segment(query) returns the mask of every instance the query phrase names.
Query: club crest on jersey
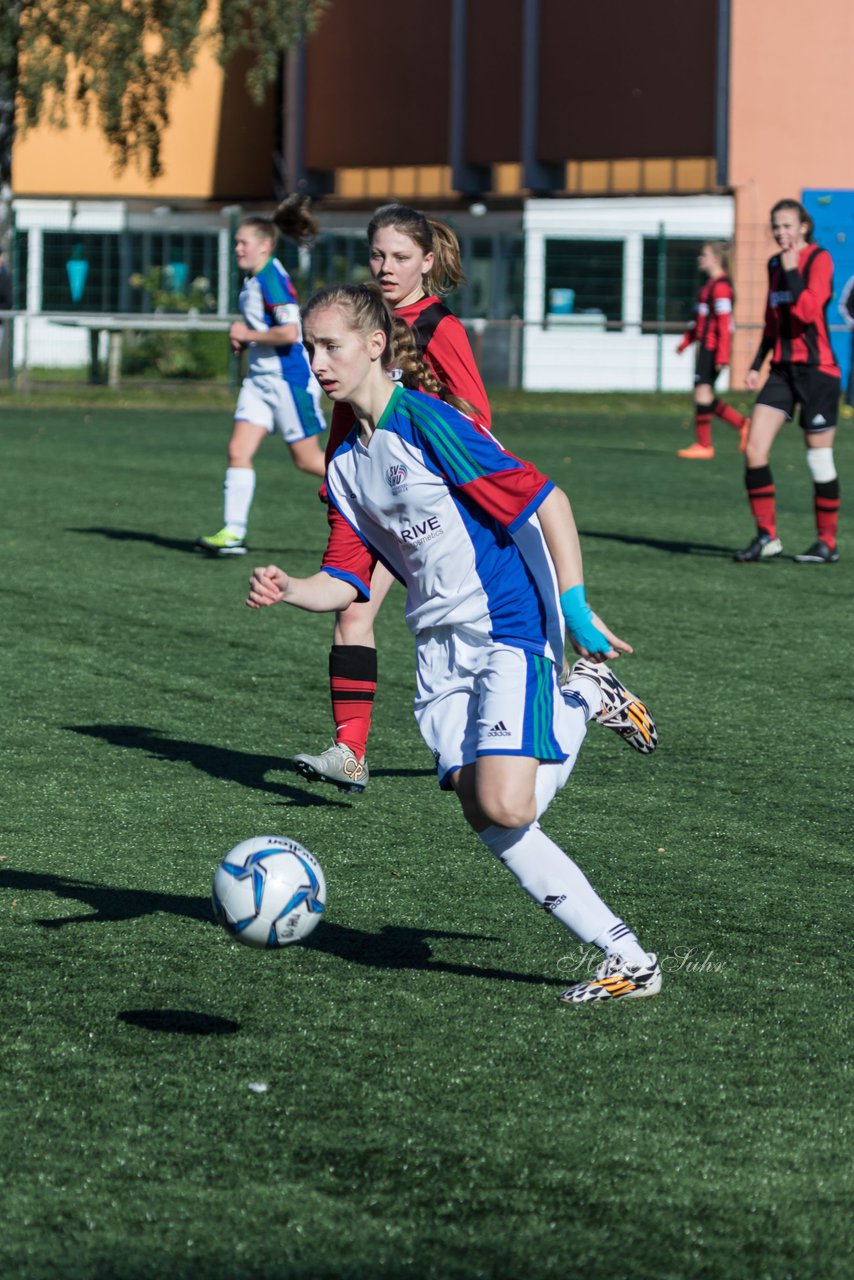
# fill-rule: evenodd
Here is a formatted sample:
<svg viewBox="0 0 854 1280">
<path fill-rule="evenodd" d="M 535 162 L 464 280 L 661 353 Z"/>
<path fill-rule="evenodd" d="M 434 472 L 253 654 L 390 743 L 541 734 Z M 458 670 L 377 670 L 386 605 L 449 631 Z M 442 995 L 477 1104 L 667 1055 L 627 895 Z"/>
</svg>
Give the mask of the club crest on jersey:
<svg viewBox="0 0 854 1280">
<path fill-rule="evenodd" d="M 402 492 L 406 487 L 405 483 L 407 475 L 407 469 L 405 465 L 400 463 L 395 463 L 388 466 L 385 473 L 385 481 L 393 492 Z"/>
</svg>

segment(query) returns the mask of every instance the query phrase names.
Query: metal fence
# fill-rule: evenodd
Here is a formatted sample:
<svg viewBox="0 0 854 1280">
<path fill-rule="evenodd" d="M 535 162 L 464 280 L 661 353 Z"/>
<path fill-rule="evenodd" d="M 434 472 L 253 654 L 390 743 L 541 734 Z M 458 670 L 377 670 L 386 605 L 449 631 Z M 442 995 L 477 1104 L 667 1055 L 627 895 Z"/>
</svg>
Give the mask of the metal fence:
<svg viewBox="0 0 854 1280">
<path fill-rule="evenodd" d="M 176 380 L 235 383 L 240 372 L 224 336 L 235 313 L 241 281 L 231 253 L 234 224 L 208 228 L 131 229 L 117 232 L 15 229 L 11 244 L 12 304 L 0 339 L 0 377 L 21 388 L 61 382 L 142 383 Z M 460 234 L 466 281 L 447 302 L 465 323 L 485 382 L 491 386 L 551 385 L 573 389 L 690 389 L 693 369 L 692 355 L 674 356 L 678 338 L 691 320 L 701 279 L 696 262 L 704 239 L 667 230 L 636 237 L 630 252 L 628 237 L 593 226 L 586 232 L 546 236 L 541 296 L 526 295 L 525 239 L 522 230 L 484 230 Z M 279 253 L 304 298 L 322 284 L 368 278 L 363 226 L 324 231 L 309 250 L 283 244 Z M 774 246 L 764 225 L 742 234 L 737 254 L 735 367 L 742 370 L 750 364 L 761 331 L 767 284 L 765 263 Z M 850 366 L 851 333 L 832 303 L 829 314 L 834 341 L 846 377 Z"/>
</svg>

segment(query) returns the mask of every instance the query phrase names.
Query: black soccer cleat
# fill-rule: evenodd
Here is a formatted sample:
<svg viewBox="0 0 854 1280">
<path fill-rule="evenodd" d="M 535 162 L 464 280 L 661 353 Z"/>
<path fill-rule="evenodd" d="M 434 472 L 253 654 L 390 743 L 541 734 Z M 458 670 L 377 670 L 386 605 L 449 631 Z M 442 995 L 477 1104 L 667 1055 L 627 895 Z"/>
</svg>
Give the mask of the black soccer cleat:
<svg viewBox="0 0 854 1280">
<path fill-rule="evenodd" d="M 740 563 L 755 562 L 774 558 L 780 555 L 783 549 L 781 540 L 777 537 L 773 537 L 768 533 L 763 531 L 757 534 L 749 546 L 733 555 L 733 560 Z"/>
<path fill-rule="evenodd" d="M 831 548 L 824 540 L 819 539 L 804 552 L 794 557 L 795 561 L 799 563 L 836 563 L 839 559 L 839 553 L 835 548 Z"/>
</svg>

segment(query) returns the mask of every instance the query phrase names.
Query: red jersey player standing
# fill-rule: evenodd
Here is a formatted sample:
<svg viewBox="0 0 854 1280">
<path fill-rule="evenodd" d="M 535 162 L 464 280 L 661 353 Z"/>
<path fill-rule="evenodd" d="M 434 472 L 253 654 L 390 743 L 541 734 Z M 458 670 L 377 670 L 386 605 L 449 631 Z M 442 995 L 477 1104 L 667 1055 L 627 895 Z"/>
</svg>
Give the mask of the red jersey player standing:
<svg viewBox="0 0 854 1280">
<path fill-rule="evenodd" d="M 694 384 L 695 426 L 695 443 L 676 452 L 678 457 L 691 460 L 708 460 L 714 457 L 711 419 L 716 415 L 740 432 L 740 449 L 744 450 L 750 421 L 714 394 L 714 384 L 721 370 L 729 365 L 733 325 L 734 288 L 726 270 L 728 247 L 723 241 L 707 241 L 702 247 L 697 266 L 709 278 L 700 290 L 695 310 L 695 319 L 684 335 L 677 349 L 680 354 L 693 344 L 697 344 Z"/>
<path fill-rule="evenodd" d="M 478 424 L 488 429 L 491 421 L 488 400 L 464 327 L 439 298 L 454 289 L 463 279 L 458 241 L 449 226 L 407 206 L 389 205 L 378 209 L 367 228 L 370 270 L 389 305 L 412 329 L 420 355 L 447 392 L 470 405 Z M 295 770 L 310 781 L 328 782 L 347 792 L 363 793 L 370 777 L 365 757 L 378 674 L 374 621 L 393 580 L 390 570 L 378 563 L 372 578 L 370 600 L 354 603 L 337 614 L 329 663 L 329 678 L 335 733 L 333 744 L 320 754 L 301 753 L 292 758 Z M 355 419 L 348 406 L 336 403 L 326 452 L 327 462 L 352 429 Z"/>
<path fill-rule="evenodd" d="M 792 418 L 796 404 L 800 404 L 800 424 L 804 433 L 807 464 L 813 480 L 817 541 L 794 560 L 803 563 L 832 563 L 839 559 L 836 543 L 840 492 L 833 451 L 842 376 L 832 353 L 825 312 L 833 292 L 833 262 L 828 252 L 812 242 L 813 223 L 805 209 L 796 200 L 784 199 L 771 209 L 771 229 L 779 250 L 768 262 L 769 288 L 763 335 L 746 384 L 752 391 L 760 387 L 760 370 L 768 353 L 772 355 L 769 375 L 757 396 L 746 447 L 746 489 L 757 528 L 755 539 L 733 558 L 742 563 L 777 557 L 783 549 L 777 533 L 775 488 L 769 464 L 770 449 L 783 423 Z"/>
</svg>

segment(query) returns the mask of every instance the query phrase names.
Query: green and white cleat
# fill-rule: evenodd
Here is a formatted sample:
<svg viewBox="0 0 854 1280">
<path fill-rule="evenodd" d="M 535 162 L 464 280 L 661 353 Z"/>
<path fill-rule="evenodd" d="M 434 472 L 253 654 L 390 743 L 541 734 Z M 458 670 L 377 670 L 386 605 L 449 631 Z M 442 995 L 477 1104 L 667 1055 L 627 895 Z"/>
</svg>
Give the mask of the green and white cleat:
<svg viewBox="0 0 854 1280">
<path fill-rule="evenodd" d="M 369 781 L 369 770 L 365 759 L 359 760 L 350 748 L 342 744 L 334 743 L 318 756 L 302 753 L 292 759 L 293 769 L 308 781 L 325 782 L 337 786 L 339 790 L 354 793 L 363 793 Z"/>
<path fill-rule="evenodd" d="M 231 532 L 225 527 L 215 534 L 207 537 L 200 537 L 196 540 L 195 548 L 211 556 L 244 555 L 247 549 L 244 538 Z"/>
</svg>

